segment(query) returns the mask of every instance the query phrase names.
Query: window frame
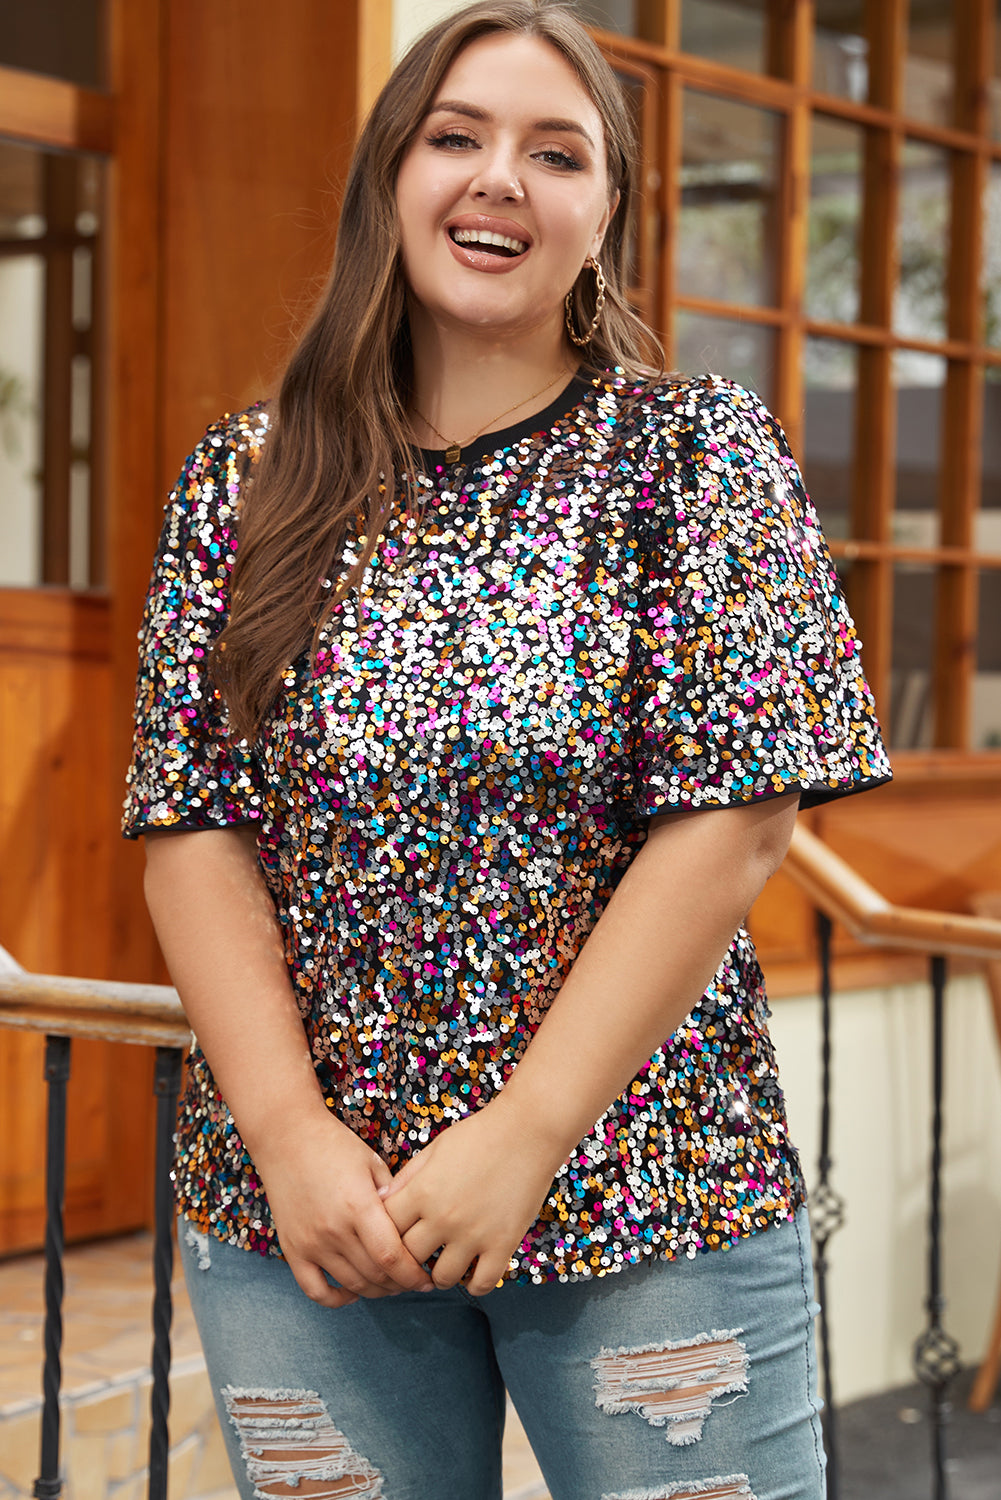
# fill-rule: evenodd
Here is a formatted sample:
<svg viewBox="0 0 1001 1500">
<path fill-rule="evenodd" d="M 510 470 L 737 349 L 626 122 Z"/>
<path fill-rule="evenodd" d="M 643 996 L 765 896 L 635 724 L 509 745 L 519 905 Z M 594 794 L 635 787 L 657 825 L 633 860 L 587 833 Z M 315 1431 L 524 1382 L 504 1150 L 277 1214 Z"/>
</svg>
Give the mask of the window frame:
<svg viewBox="0 0 1001 1500">
<path fill-rule="evenodd" d="M 816 26 L 813 0 L 769 0 L 768 73 L 746 71 L 680 51 L 682 0 L 638 0 L 638 38 L 593 28 L 592 34 L 614 67 L 645 76 L 657 98 L 645 108 L 637 235 L 654 278 L 637 303 L 647 308 L 671 358 L 676 313 L 683 311 L 770 328 L 774 335 L 777 362 L 769 398 L 798 452 L 804 447 L 804 345 L 810 336 L 845 344 L 857 351 L 856 452 L 850 537 L 830 540 L 834 558 L 851 564 L 851 604 L 864 644 L 865 664 L 882 719 L 890 729 L 894 569 L 901 564 L 927 566 L 935 572 L 936 618 L 931 681 L 934 749 L 894 753 L 929 762 L 952 750 L 981 762 L 1001 763 L 996 750 L 972 750 L 969 745 L 980 574 L 1001 571 L 1001 554 L 975 550 L 974 527 L 980 504 L 984 378 L 987 368 L 1001 369 L 1001 349 L 984 343 L 980 273 L 984 240 L 984 194 L 989 173 L 1001 164 L 1001 141 L 991 137 L 990 98 L 997 19 L 994 0 L 957 0 L 954 7 L 956 88 L 953 125 L 942 126 L 903 113 L 909 0 L 866 0 L 871 92 L 867 103 L 821 92 L 813 88 L 813 43 Z M 686 87 L 770 110 L 782 120 L 773 304 L 762 306 L 681 294 L 675 284 L 676 235 L 680 207 L 682 99 Z M 805 315 L 812 123 L 815 114 L 864 128 L 859 309 L 853 323 L 828 322 Z M 946 272 L 948 323 L 944 339 L 907 338 L 893 328 L 897 259 L 896 233 L 904 146 L 910 140 L 947 150 L 951 177 L 950 230 Z M 893 542 L 896 456 L 896 394 L 892 366 L 898 349 L 938 355 L 946 360 L 941 451 L 950 455 L 939 479 L 940 544 L 926 548 Z"/>
</svg>

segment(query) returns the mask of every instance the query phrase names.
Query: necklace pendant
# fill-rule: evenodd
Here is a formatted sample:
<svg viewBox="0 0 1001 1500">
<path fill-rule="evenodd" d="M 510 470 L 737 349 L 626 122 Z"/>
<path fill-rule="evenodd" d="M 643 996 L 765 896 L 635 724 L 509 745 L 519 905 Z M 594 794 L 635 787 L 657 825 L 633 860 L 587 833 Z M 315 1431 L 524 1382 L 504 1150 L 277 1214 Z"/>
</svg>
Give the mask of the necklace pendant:
<svg viewBox="0 0 1001 1500">
<path fill-rule="evenodd" d="M 445 450 L 445 461 L 450 465 L 459 463 L 461 456 L 461 445 L 456 442 L 452 442 Z"/>
</svg>

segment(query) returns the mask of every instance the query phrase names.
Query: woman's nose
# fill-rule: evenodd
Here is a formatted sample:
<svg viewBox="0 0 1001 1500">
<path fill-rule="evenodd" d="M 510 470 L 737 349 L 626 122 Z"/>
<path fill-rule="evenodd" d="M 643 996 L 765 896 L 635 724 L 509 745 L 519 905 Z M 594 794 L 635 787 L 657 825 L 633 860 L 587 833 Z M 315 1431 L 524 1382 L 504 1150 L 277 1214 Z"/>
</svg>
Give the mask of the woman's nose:
<svg viewBox="0 0 1001 1500">
<path fill-rule="evenodd" d="M 520 201 L 525 196 L 517 163 L 513 154 L 501 151 L 492 152 L 478 163 L 478 169 L 470 187 L 473 196 L 485 198 L 492 201 Z"/>
</svg>

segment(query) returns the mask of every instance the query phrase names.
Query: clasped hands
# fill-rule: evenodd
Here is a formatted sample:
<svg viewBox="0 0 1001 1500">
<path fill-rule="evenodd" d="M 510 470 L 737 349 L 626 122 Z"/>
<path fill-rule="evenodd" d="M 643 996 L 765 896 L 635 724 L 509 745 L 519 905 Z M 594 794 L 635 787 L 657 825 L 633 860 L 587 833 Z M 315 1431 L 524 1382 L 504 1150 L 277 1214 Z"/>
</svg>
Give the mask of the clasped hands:
<svg viewBox="0 0 1001 1500">
<path fill-rule="evenodd" d="M 293 1150 L 259 1165 L 285 1257 L 302 1291 L 321 1306 L 340 1307 L 357 1300 L 464 1284 L 472 1295 L 484 1295 L 497 1285 L 522 1239 L 535 1220 L 561 1160 L 520 1126 L 499 1098 L 441 1132 L 394 1176 L 384 1161 L 334 1115 L 316 1121 Z M 438 1251 L 431 1271 L 425 1267 Z"/>
</svg>

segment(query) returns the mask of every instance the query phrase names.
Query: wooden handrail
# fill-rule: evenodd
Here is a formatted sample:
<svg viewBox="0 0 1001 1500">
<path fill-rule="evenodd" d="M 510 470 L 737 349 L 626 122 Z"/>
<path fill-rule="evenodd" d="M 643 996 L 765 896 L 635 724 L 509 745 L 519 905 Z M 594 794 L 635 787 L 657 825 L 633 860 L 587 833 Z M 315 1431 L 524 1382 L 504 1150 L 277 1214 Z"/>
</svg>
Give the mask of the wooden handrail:
<svg viewBox="0 0 1001 1500">
<path fill-rule="evenodd" d="M 0 948 L 0 1025 L 66 1036 L 134 1043 L 148 1046 L 187 1047 L 190 1041 L 190 1028 L 174 988 L 162 985 L 105 981 L 28 973 L 4 948 Z"/>
<path fill-rule="evenodd" d="M 889 947 L 918 952 L 959 955 L 982 959 L 1001 959 L 1001 920 L 892 904 L 802 823 L 797 824 L 783 868 L 819 908 L 850 931 L 860 941 L 879 947 Z"/>
</svg>

